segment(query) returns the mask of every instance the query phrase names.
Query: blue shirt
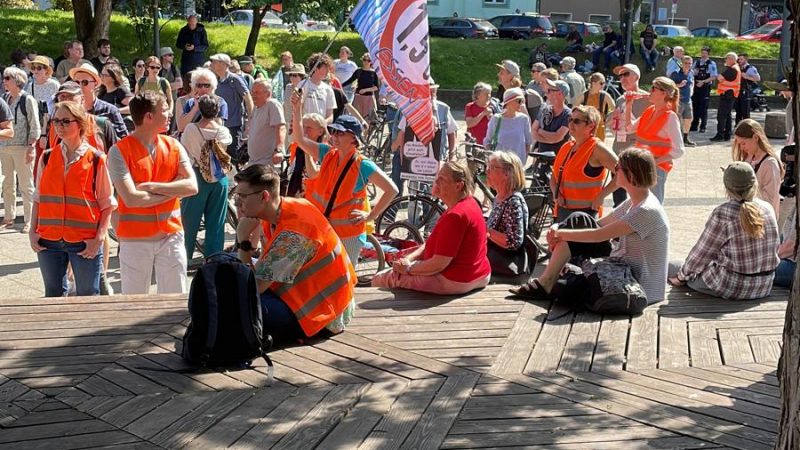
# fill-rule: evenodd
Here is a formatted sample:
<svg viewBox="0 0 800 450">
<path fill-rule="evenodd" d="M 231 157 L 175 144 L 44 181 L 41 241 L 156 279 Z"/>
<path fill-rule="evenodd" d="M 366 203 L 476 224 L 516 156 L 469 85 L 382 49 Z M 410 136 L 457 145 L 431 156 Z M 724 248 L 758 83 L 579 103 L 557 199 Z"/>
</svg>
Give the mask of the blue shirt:
<svg viewBox="0 0 800 450">
<path fill-rule="evenodd" d="M 666 70 L 666 75 L 669 76 L 676 71 L 680 71 L 681 69 L 681 61 L 677 59 L 677 58 L 673 56 L 667 61 Z"/>
<path fill-rule="evenodd" d="M 227 128 L 243 126 L 243 99 L 249 92 L 246 84 L 243 78 L 236 74 L 228 73 L 226 77 L 219 80 L 217 88 L 215 92 L 216 95 L 223 98 L 227 103 L 227 117 L 224 124 Z"/>
<path fill-rule="evenodd" d="M 95 99 L 92 110 L 88 111 L 88 112 L 99 117 L 103 117 L 110 121 L 115 132 L 120 139 L 128 135 L 128 131 L 121 114 L 118 108 L 111 104 L 99 99 Z"/>
<path fill-rule="evenodd" d="M 694 76 L 691 70 L 686 75 L 682 70 L 676 71 L 678 72 L 674 72 L 669 76 L 678 86 L 682 81 L 686 80 L 687 82 L 685 86 L 679 89 L 680 93 L 680 102 L 684 103 L 688 103 L 691 99 L 693 89 L 694 81 Z"/>
<path fill-rule="evenodd" d="M 216 98 L 218 102 L 219 106 L 219 111 L 216 117 L 223 119 L 223 121 L 226 121 L 228 117 L 228 106 L 226 101 L 222 98 L 217 96 Z M 186 101 L 184 105 L 183 114 L 189 113 L 194 106 L 195 102 L 195 98 L 191 98 Z"/>
</svg>

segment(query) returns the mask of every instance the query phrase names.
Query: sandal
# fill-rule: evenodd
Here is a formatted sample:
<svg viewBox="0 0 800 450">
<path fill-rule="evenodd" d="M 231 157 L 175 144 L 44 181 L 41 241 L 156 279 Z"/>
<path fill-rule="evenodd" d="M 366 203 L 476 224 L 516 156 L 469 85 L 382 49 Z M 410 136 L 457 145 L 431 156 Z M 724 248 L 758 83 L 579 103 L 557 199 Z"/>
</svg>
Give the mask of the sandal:
<svg viewBox="0 0 800 450">
<path fill-rule="evenodd" d="M 529 282 L 508 290 L 514 295 L 523 298 L 534 300 L 550 300 L 550 295 L 544 288 L 537 279 L 534 279 Z"/>
<path fill-rule="evenodd" d="M 0 223 L 0 229 L 10 228 L 14 226 L 14 221 L 2 221 L 4 222 Z"/>
</svg>

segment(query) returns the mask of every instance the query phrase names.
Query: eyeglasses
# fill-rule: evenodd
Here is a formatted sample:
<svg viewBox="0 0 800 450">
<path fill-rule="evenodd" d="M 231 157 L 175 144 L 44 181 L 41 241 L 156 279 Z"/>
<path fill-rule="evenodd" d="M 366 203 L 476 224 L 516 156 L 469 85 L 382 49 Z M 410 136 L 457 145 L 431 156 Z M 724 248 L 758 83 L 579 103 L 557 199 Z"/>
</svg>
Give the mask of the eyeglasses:
<svg viewBox="0 0 800 450">
<path fill-rule="evenodd" d="M 660 91 L 665 92 L 664 89 L 663 89 L 659 87 L 654 86 L 651 88 L 651 92 Z"/>
<path fill-rule="evenodd" d="M 76 82 L 77 83 L 85 87 L 91 84 L 95 83 L 95 81 L 93 80 L 75 80 Z"/>
<path fill-rule="evenodd" d="M 74 122 L 75 122 L 79 121 L 75 119 L 60 119 L 54 118 L 50 121 L 56 126 L 66 127 L 70 124 Z"/>
<path fill-rule="evenodd" d="M 145 66 L 145 64 L 141 63 L 143 64 L 136 64 L 135 67 L 138 68 L 144 68 Z"/>
<path fill-rule="evenodd" d="M 197 88 L 210 88 L 213 86 L 209 83 L 199 83 L 194 86 Z"/>
<path fill-rule="evenodd" d="M 577 118 L 570 117 L 568 121 L 569 123 L 574 124 L 582 124 L 580 123 L 588 124 L 589 122 L 588 120 Z"/>
<path fill-rule="evenodd" d="M 45 70 L 46 68 L 45 66 L 39 65 L 32 65 L 32 70 L 35 71 Z"/>
<path fill-rule="evenodd" d="M 7 81 L 14 79 L 10 76 L 5 76 L 2 78 L 6 81 Z"/>
<path fill-rule="evenodd" d="M 619 74 L 619 76 L 620 78 L 624 78 L 630 76 L 632 72 L 626 71 Z"/>
<path fill-rule="evenodd" d="M 247 197 L 254 195 L 263 193 L 266 190 L 259 190 L 254 192 L 248 193 L 244 193 L 234 192 L 234 197 L 237 199 L 241 200 Z"/>
<path fill-rule="evenodd" d="M 158 66 L 149 66 L 148 68 L 151 70 L 159 70 L 162 68 Z"/>
</svg>

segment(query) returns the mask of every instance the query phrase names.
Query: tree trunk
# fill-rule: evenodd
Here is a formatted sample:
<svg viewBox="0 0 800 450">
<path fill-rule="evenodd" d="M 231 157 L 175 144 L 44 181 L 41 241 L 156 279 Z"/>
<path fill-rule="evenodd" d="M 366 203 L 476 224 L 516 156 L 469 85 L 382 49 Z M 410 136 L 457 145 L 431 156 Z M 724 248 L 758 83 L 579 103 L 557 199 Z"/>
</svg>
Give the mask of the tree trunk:
<svg viewBox="0 0 800 450">
<path fill-rule="evenodd" d="M 84 46 L 85 58 L 90 58 L 97 55 L 97 42 L 102 38 L 108 38 L 109 34 L 112 0 L 95 0 L 95 9 L 93 12 L 90 0 L 73 0 L 73 10 L 76 32 L 76 38 L 82 42 Z"/>
<path fill-rule="evenodd" d="M 261 7 L 253 7 L 253 20 L 244 53 L 244 55 L 248 55 L 255 56 L 257 41 L 260 31 L 262 21 L 266 14 L 270 9 L 270 5 L 269 3 Z"/>
<path fill-rule="evenodd" d="M 775 449 L 786 450 L 793 450 L 800 449 L 800 267 L 795 271 L 793 285 L 788 303 L 783 334 L 783 343 L 781 356 L 778 367 L 778 376 L 780 381 L 781 397 L 781 414 L 778 435 L 775 445 Z M 791 49 L 790 53 L 792 60 L 791 75 L 786 78 L 794 95 L 792 99 L 792 107 L 794 127 L 794 143 L 800 143 L 800 97 L 798 97 L 798 79 L 800 63 L 800 55 L 798 51 L 800 47 L 800 29 L 797 25 L 800 18 L 800 0 L 787 0 L 786 4 L 790 11 L 789 17 L 792 22 L 791 29 Z M 800 158 L 796 157 L 795 166 L 795 178 L 800 167 Z M 800 190 L 795 197 L 796 206 L 800 207 Z M 800 240 L 796 240 L 796 249 Z M 800 229 L 799 225 L 795 224 L 796 228 Z"/>
</svg>

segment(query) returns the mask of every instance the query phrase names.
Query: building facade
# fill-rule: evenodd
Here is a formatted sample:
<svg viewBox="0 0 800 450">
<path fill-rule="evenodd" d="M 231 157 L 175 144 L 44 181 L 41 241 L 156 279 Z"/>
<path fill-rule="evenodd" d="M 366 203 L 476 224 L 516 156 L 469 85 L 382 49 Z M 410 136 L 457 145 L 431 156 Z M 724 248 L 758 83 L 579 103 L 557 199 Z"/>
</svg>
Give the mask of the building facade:
<svg viewBox="0 0 800 450">
<path fill-rule="evenodd" d="M 429 17 L 449 17 L 456 14 L 460 17 L 480 18 L 484 18 L 488 19 L 499 15 L 510 14 L 521 12 L 537 12 L 539 0 L 428 0 L 427 4 L 428 14 Z"/>
</svg>

